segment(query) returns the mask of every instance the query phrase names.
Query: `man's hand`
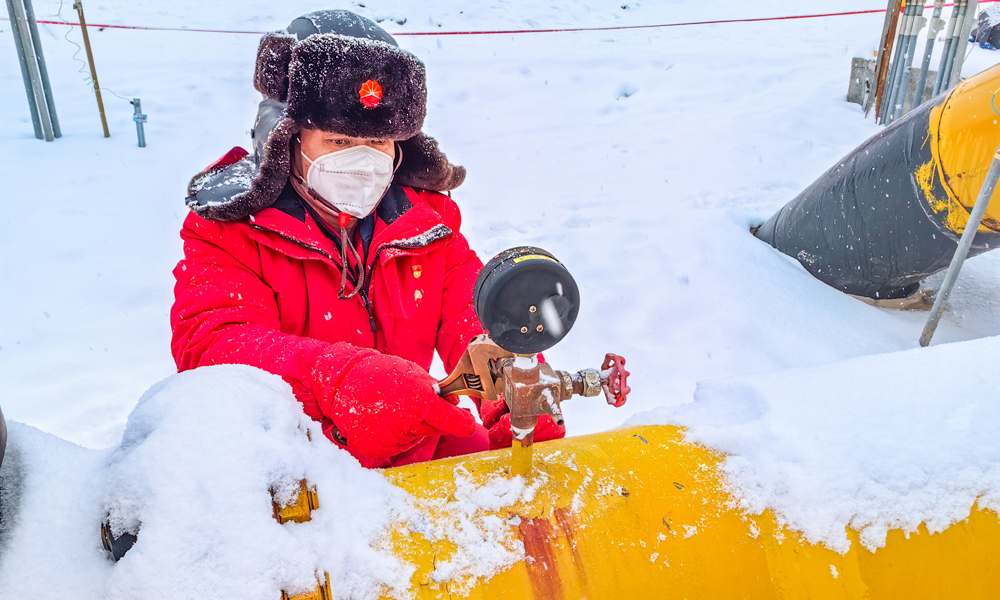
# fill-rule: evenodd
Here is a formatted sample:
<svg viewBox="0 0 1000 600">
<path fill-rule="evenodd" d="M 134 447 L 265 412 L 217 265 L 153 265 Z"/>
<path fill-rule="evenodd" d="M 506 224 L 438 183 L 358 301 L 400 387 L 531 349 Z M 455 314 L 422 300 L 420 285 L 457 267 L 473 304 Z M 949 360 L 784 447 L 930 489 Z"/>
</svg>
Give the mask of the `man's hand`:
<svg viewBox="0 0 1000 600">
<path fill-rule="evenodd" d="M 496 401 L 478 400 L 480 416 L 483 424 L 489 431 L 490 449 L 509 448 L 513 440 L 509 409 L 503 400 Z M 534 442 L 565 438 L 565 427 L 556 425 L 549 415 L 542 415 L 538 419 L 533 438 Z"/>
<path fill-rule="evenodd" d="M 435 392 L 436 382 L 422 369 L 410 361 L 386 354 L 373 354 L 360 359 L 349 371 L 339 387 L 331 407 L 330 417 L 341 434 L 347 438 L 348 447 L 359 454 L 374 457 L 388 457 L 410 449 L 424 436 L 451 434 L 462 436 L 472 435 L 477 425 L 471 413 L 454 405 L 455 398 L 443 399 Z"/>
</svg>

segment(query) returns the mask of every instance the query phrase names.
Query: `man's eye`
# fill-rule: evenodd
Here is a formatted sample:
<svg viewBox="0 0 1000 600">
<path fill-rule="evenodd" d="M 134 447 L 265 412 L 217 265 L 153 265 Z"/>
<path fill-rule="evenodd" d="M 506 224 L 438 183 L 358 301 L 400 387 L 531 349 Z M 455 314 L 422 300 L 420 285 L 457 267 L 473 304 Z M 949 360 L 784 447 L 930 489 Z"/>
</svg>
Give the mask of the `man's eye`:
<svg viewBox="0 0 1000 600">
<path fill-rule="evenodd" d="M 377 145 L 379 146 L 387 144 L 389 142 L 386 140 L 374 139 L 370 141 L 373 145 Z"/>
<path fill-rule="evenodd" d="M 337 145 L 348 145 L 350 144 L 350 140 L 342 139 L 337 139 L 332 141 Z"/>
</svg>

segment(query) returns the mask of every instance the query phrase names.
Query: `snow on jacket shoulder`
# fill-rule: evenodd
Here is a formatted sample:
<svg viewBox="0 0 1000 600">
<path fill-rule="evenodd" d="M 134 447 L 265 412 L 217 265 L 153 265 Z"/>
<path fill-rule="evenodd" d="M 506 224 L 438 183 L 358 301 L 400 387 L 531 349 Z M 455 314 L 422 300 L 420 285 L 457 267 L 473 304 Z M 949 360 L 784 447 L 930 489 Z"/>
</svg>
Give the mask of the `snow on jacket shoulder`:
<svg viewBox="0 0 1000 600">
<path fill-rule="evenodd" d="M 171 313 L 173 355 L 179 371 L 215 364 L 246 364 L 284 377 L 310 417 L 322 423 L 329 436 L 332 428 L 331 403 L 344 376 L 358 360 L 376 351 L 402 357 L 428 370 L 436 348 L 450 373 L 471 339 L 482 332 L 472 308 L 472 287 L 483 265 L 459 231 L 462 216 L 454 202 L 443 194 L 393 185 L 379 206 L 377 224 L 365 258 L 367 275 L 356 297 L 346 300 L 338 299 L 341 276 L 340 254 L 333 240 L 327 237 L 294 193 L 283 193 L 276 203 L 244 220 L 232 222 L 209 221 L 190 213 L 183 226 L 184 258 L 175 269 L 175 301 Z M 436 436 L 416 448 L 408 461 L 428 459 L 436 446 Z M 385 466 L 396 461 L 358 457 L 365 466 Z"/>
</svg>

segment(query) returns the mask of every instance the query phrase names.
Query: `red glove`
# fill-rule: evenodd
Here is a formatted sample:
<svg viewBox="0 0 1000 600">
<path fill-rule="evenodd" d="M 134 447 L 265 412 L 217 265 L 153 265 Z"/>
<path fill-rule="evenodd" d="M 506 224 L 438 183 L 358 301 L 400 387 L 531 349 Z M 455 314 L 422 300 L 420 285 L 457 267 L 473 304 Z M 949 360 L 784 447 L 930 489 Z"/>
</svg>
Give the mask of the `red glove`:
<svg viewBox="0 0 1000 600">
<path fill-rule="evenodd" d="M 436 382 L 426 371 L 410 361 L 386 354 L 373 353 L 361 358 L 350 369 L 339 386 L 330 406 L 330 417 L 342 436 L 346 437 L 349 449 L 361 455 L 373 457 L 389 457 L 414 447 L 421 437 L 448 434 L 468 437 L 476 430 L 476 422 L 471 413 L 456 406 L 457 398 L 442 399 L 434 390 Z"/>
<path fill-rule="evenodd" d="M 478 400 L 480 416 L 483 424 L 489 431 L 490 449 L 510 448 L 513 439 L 509 409 L 502 399 L 498 401 Z M 564 438 L 566 433 L 565 427 L 557 425 L 549 415 L 542 415 L 538 419 L 533 438 L 534 442 L 538 442 Z"/>
</svg>

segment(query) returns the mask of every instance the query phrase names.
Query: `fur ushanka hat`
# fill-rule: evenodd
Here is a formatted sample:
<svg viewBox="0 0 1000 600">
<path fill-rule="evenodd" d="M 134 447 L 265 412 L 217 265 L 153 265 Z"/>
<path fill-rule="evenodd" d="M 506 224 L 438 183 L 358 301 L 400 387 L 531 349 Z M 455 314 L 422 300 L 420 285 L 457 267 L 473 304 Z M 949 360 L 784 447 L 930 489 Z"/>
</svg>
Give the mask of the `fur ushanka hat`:
<svg viewBox="0 0 1000 600">
<path fill-rule="evenodd" d="M 290 141 L 303 128 L 321 129 L 355 137 L 396 140 L 402 158 L 393 180 L 398 184 L 437 191 L 447 191 L 458 187 L 465 178 L 465 168 L 451 165 L 434 140 L 420 132 L 426 112 L 425 66 L 415 56 L 399 48 L 392 37 L 373 22 L 348 11 L 332 10 L 311 13 L 295 20 L 286 30 L 266 34 L 259 43 L 254 84 L 265 96 L 252 134 L 255 152 L 252 156 L 230 155 L 193 178 L 189 186 L 188 207 L 209 220 L 230 221 L 244 218 L 274 203 L 286 184 L 290 173 Z"/>
</svg>

